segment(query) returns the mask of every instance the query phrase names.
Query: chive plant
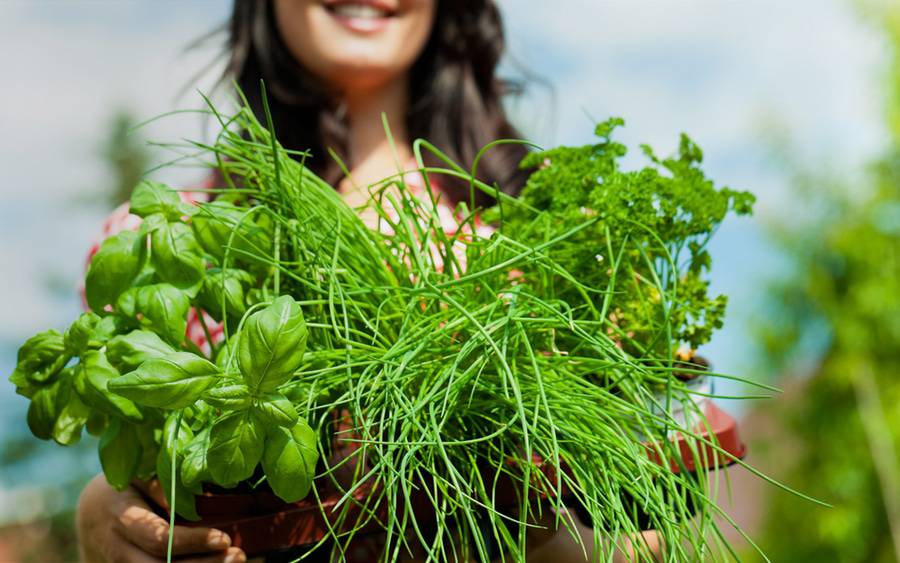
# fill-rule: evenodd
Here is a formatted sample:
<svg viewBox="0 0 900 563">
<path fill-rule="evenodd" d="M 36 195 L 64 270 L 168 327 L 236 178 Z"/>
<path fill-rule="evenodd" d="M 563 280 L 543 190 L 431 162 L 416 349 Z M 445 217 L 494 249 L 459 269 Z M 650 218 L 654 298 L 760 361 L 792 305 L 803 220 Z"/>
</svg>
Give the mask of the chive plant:
<svg viewBox="0 0 900 563">
<path fill-rule="evenodd" d="M 489 560 L 496 545 L 508 560 L 523 561 L 527 555 L 526 531 L 545 515 L 579 540 L 570 506 L 579 505 L 593 520 L 593 548 L 603 561 L 629 544 L 638 559 L 652 556 L 639 533 L 646 528 L 657 529 L 670 561 L 734 555 L 716 523 L 724 517 L 704 477 L 653 460 L 683 461 L 670 437 L 679 432 L 690 446 L 696 467 L 712 466 L 708 451 L 726 455 L 700 428 L 682 428 L 665 407 L 674 400 L 693 405 L 676 372 L 674 348 L 683 341 L 697 346 L 719 324 L 723 302 L 706 299 L 704 242 L 729 210 L 749 212 L 751 196 L 716 188 L 699 173 L 697 149 L 685 140 L 680 160 L 656 160 L 644 171 L 625 173 L 616 166 L 624 150 L 609 140 L 616 121 L 600 126 L 600 145 L 533 153 L 522 165 L 538 169 L 520 199 L 485 184 L 423 140 L 413 146 L 423 174 L 461 179 L 497 198 L 497 206 L 486 212 L 500 227 L 486 236 L 475 230 L 479 210 L 461 202 L 456 234 L 447 234 L 439 221 L 436 198 L 413 195 L 401 173 L 370 187 L 371 198 L 364 210 L 350 208 L 334 189 L 303 165 L 308 155 L 285 150 L 244 104 L 228 117 L 209 107 L 222 128 L 214 142 L 173 145 L 184 159 L 215 167 L 223 181 L 210 203 L 187 205 L 168 187 L 145 180 L 135 191 L 130 210 L 144 219 L 140 230 L 117 235 L 103 243 L 86 276 L 90 309 L 63 334 L 48 330 L 23 345 L 12 381 L 31 400 L 28 422 L 37 437 L 70 445 L 86 430 L 100 437 L 100 458 L 108 481 L 120 489 L 135 479 L 159 478 L 179 516 L 197 519 L 193 497 L 210 484 L 228 488 L 267 486 L 287 502 L 338 491 L 332 529 L 322 543 L 338 557 L 355 537 L 374 528 L 386 536 L 382 559 L 391 562 L 414 548 L 436 561 Z M 186 317 L 192 307 L 223 324 L 225 338 L 203 351 L 185 337 Z M 380 229 L 366 227 L 359 211 L 376 214 Z M 650 206 L 629 215 L 627 197 Z M 425 167 L 426 151 L 444 165 Z"/>
</svg>

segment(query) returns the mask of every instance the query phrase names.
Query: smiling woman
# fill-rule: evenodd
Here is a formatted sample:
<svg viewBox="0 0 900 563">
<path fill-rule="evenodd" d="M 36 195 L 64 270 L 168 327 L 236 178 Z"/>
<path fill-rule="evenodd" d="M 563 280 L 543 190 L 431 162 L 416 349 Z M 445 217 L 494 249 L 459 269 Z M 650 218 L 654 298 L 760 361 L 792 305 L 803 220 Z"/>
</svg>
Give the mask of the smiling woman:
<svg viewBox="0 0 900 563">
<path fill-rule="evenodd" d="M 439 2 L 435 0 L 322 1 L 314 0 L 236 0 L 228 31 L 228 63 L 224 80 L 233 80 L 247 96 L 251 109 L 262 119 L 265 113 L 259 82 L 264 80 L 270 93 L 268 103 L 280 142 L 288 149 L 311 150 L 313 157 L 305 163 L 332 183 L 351 204 L 363 204 L 370 194 L 363 187 L 396 173 L 397 161 L 415 169 L 411 144 L 414 138 L 427 138 L 457 162 L 472 163 L 481 148 L 496 139 L 519 137 L 505 115 L 500 98 L 511 89 L 495 73 L 505 44 L 498 7 L 490 0 Z M 139 483 L 118 492 L 99 476 L 83 491 L 77 519 L 83 556 L 86 561 L 157 561 L 166 551 L 167 523 L 152 511 L 143 499 L 160 491 L 153 484 Z M 173 552 L 184 561 L 244 561 L 244 552 L 230 545 L 230 538 L 217 530 L 175 527 Z M 525 172 L 517 167 L 527 150 L 520 144 L 500 145 L 480 159 L 479 178 L 514 194 L 522 187 Z M 557 562 L 568 555 L 581 560 L 585 555 L 569 535 L 555 533 L 558 522 L 549 519 L 550 535 L 532 537 L 529 543 L 547 544 Z M 431 184 L 446 215 L 452 216 L 450 204 L 468 197 L 468 182 L 443 181 Z M 322 157 L 329 150 L 340 156 L 350 169 L 347 177 L 333 159 Z M 391 146 L 384 134 L 382 115 L 390 122 L 395 143 Z M 385 555 L 362 549 L 357 559 L 366 562 Z M 489 203 L 492 199 L 481 191 L 477 203 Z M 540 558 L 540 550 L 529 551 Z"/>
<path fill-rule="evenodd" d="M 433 0 L 380 0 L 376 2 L 325 2 L 318 0 L 236 0 L 229 28 L 229 57 L 226 75 L 242 89 L 257 115 L 263 115 L 258 81 L 265 80 L 277 136 L 287 149 L 310 150 L 315 157 L 307 163 L 315 172 L 334 185 L 345 177 L 334 159 L 324 158 L 329 149 L 350 163 L 357 185 L 380 179 L 393 171 L 393 157 L 385 152 L 381 112 L 386 113 L 403 158 L 409 156 L 408 145 L 415 138 L 426 138 L 457 162 L 472 163 L 482 147 L 499 138 L 516 138 L 520 136 L 507 118 L 501 101 L 505 95 L 517 93 L 518 87 L 496 75 L 497 66 L 506 46 L 499 9 L 492 0 L 461 0 L 447 3 Z M 521 145 L 500 145 L 484 155 L 479 164 L 479 178 L 512 194 L 524 184 L 525 172 L 517 168 L 526 151 Z M 468 195 L 468 184 L 446 181 L 443 190 L 451 200 L 457 201 Z M 478 203 L 489 203 L 489 197 L 478 193 Z M 437 159 L 426 156 L 426 164 L 437 164 Z"/>
</svg>

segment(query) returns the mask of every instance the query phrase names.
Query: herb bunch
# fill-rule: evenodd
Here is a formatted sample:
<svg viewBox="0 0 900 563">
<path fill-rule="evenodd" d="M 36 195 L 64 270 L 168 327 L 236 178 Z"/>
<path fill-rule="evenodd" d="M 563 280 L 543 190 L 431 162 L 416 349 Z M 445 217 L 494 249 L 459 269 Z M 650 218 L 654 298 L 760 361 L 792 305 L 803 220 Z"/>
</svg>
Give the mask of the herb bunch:
<svg viewBox="0 0 900 563">
<path fill-rule="evenodd" d="M 534 170 L 521 195 L 521 205 L 491 211 L 496 218 L 502 216 L 504 230 L 516 233 L 520 241 L 536 246 L 592 219 L 596 220 L 575 235 L 546 249 L 547 254 L 568 271 L 579 283 L 561 283 L 555 290 L 555 295 L 570 302 L 577 301 L 588 291 L 591 297 L 580 315 L 605 322 L 607 331 L 634 353 L 662 357 L 671 356 L 670 346 L 684 343 L 694 350 L 709 340 L 714 330 L 722 326 L 727 299 L 725 295 L 708 296 L 711 259 L 705 246 L 729 211 L 743 216 L 752 212 L 754 195 L 725 188 L 717 189 L 700 168 L 703 158 L 702 150 L 686 135 L 682 135 L 677 156 L 661 160 L 648 145 L 640 146 L 650 165 L 637 170 L 622 169 L 627 147 L 611 138 L 624 121 L 616 117 L 596 126 L 597 143 L 579 147 L 560 147 L 528 154 L 520 167 Z M 615 293 L 610 298 L 602 289 Z"/>
<path fill-rule="evenodd" d="M 355 536 L 374 526 L 385 532 L 384 561 L 394 560 L 416 548 L 434 560 L 489 559 L 491 542 L 516 561 L 526 557 L 526 530 L 550 509 L 556 526 L 575 531 L 568 503 L 582 505 L 594 522 L 594 549 L 605 558 L 648 525 L 659 532 L 673 561 L 729 551 L 713 516 L 722 515 L 703 478 L 674 472 L 652 459 L 682 459 L 668 438 L 675 430 L 686 436 L 701 468 L 710 440 L 679 424 L 661 408 L 658 390 L 691 404 L 684 384 L 675 378 L 672 345 L 681 338 L 698 344 L 718 322 L 721 311 L 705 295 L 703 242 L 728 210 L 749 211 L 750 195 L 714 190 L 698 169 L 699 150 L 685 140 L 680 158 L 653 162 L 667 171 L 620 172 L 616 161 L 625 150 L 608 139 L 617 121 L 597 129 L 605 141 L 596 147 L 556 149 L 531 155 L 522 166 L 541 165 L 519 200 L 495 191 L 423 140 L 413 145 L 423 173 L 460 178 L 500 198 L 496 213 L 502 228 L 487 237 L 476 233 L 476 210 L 460 203 L 457 234 L 447 234 L 439 220 L 435 195 L 422 200 L 407 189 L 402 172 L 372 187 L 368 209 L 353 209 L 302 164 L 307 155 L 285 151 L 245 106 L 228 117 L 209 107 L 222 129 L 215 142 L 171 146 L 184 159 L 217 169 L 223 183 L 211 204 L 184 205 L 173 190 L 147 181 L 136 191 L 131 210 L 145 218 L 141 230 L 110 238 L 92 261 L 86 282 L 90 309 L 64 334 L 45 332 L 23 345 L 13 382 L 32 401 L 28 421 L 36 436 L 68 445 L 86 428 L 100 437 L 100 457 L 109 482 L 123 488 L 134 478 L 159 477 L 181 517 L 196 518 L 192 498 L 204 488 L 267 485 L 286 501 L 338 490 L 338 523 L 326 539 L 337 557 Z M 184 336 L 191 308 L 222 323 L 226 338 L 203 351 Z M 383 229 L 367 228 L 357 212 L 375 212 Z M 423 150 L 438 156 L 447 166 L 425 168 Z M 686 273 L 677 260 L 685 248 L 690 256 Z M 423 502 L 433 525 L 419 525 Z M 634 544 L 638 557 L 649 557 L 648 545 Z M 630 324 L 623 326 L 609 319 L 614 312 Z M 349 431 L 334 423 L 338 417 L 350 421 Z"/>
</svg>

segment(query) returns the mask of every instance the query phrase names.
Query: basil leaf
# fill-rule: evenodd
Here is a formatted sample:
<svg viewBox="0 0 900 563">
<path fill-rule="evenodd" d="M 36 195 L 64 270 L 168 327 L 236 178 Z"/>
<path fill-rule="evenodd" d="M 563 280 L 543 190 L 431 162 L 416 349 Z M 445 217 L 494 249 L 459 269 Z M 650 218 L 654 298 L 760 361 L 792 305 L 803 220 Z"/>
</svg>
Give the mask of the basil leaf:
<svg viewBox="0 0 900 563">
<path fill-rule="evenodd" d="M 114 308 L 116 312 L 124 317 L 131 318 L 135 318 L 137 315 L 137 297 L 140 287 L 131 287 L 120 294 L 116 301 Z"/>
<path fill-rule="evenodd" d="M 48 440 L 52 438 L 55 424 L 59 414 L 67 397 L 62 395 L 67 395 L 67 382 L 57 380 L 51 384 L 38 389 L 31 400 L 27 414 L 27 421 L 29 428 L 34 436 L 43 440 Z"/>
<path fill-rule="evenodd" d="M 179 453 L 183 450 L 193 437 L 190 427 L 182 421 L 180 428 L 176 425 L 177 414 L 173 413 L 166 419 L 163 431 L 160 447 L 156 462 L 156 470 L 158 479 L 170 506 L 173 506 L 176 513 L 186 519 L 196 521 L 200 519 L 196 511 L 195 498 L 195 493 L 200 491 L 186 487 L 181 481 L 180 468 L 182 457 Z M 173 503 L 171 498 L 171 488 L 173 476 L 175 480 L 175 502 Z M 172 462 L 174 456 L 176 463 L 174 476 L 172 472 Z"/>
<path fill-rule="evenodd" d="M 141 457 L 136 474 L 136 478 L 145 481 L 151 479 L 156 473 L 156 464 L 160 449 L 155 438 L 155 425 L 145 423 L 137 428 L 137 434 L 141 447 Z"/>
<path fill-rule="evenodd" d="M 278 426 L 291 427 L 297 423 L 298 417 L 296 409 L 292 403 L 284 395 L 277 393 L 269 393 L 262 396 L 255 405 L 255 411 L 260 417 L 264 421 Z"/>
<path fill-rule="evenodd" d="M 130 212 L 143 218 L 159 213 L 176 220 L 180 215 L 179 207 L 181 203 L 181 199 L 176 191 L 161 183 L 143 179 L 132 191 L 130 202 Z"/>
<path fill-rule="evenodd" d="M 72 323 L 66 331 L 64 337 L 64 344 L 66 352 L 71 355 L 78 355 L 87 348 L 95 328 L 101 319 L 95 312 L 85 312 L 77 320 Z"/>
<path fill-rule="evenodd" d="M 69 391 L 67 400 L 59 414 L 55 422 L 52 432 L 52 437 L 56 443 L 65 446 L 73 445 L 79 441 L 81 437 L 83 429 L 88 420 L 90 414 L 90 410 L 80 399 L 76 393 Z"/>
<path fill-rule="evenodd" d="M 215 361 L 216 365 L 222 370 L 228 372 L 233 372 L 232 368 L 229 364 L 234 362 L 230 362 L 232 354 L 239 336 L 236 334 L 222 344 L 216 356 Z"/>
<path fill-rule="evenodd" d="M 105 430 L 109 420 L 109 418 L 106 414 L 93 409 L 89 415 L 85 428 L 90 435 L 99 438 Z M 75 382 L 78 383 L 78 377 L 76 376 Z M 81 397 L 80 392 L 77 396 Z M 76 384 L 76 391 L 78 388 Z"/>
<path fill-rule="evenodd" d="M 138 288 L 135 295 L 134 312 L 135 317 L 140 316 L 140 324 L 158 334 L 171 344 L 178 345 L 184 340 L 187 324 L 187 317 L 190 307 L 190 299 L 186 294 L 170 284 L 156 284 Z"/>
<path fill-rule="evenodd" d="M 156 333 L 145 330 L 135 330 L 127 334 L 116 336 L 107 343 L 106 355 L 112 365 L 116 367 L 120 372 L 125 373 L 136 369 L 145 361 L 152 358 L 159 358 L 167 356 L 175 352 L 175 348 L 163 341 Z"/>
<path fill-rule="evenodd" d="M 77 367 L 75 373 L 75 389 L 84 403 L 91 407 L 111 416 L 122 418 L 134 422 L 139 422 L 143 421 L 143 415 L 134 403 L 126 398 L 110 392 L 107 388 L 107 383 L 120 375 L 108 361 L 102 351 L 90 350 L 83 355 L 81 363 Z"/>
<path fill-rule="evenodd" d="M 207 461 L 213 481 L 222 486 L 229 487 L 251 477 L 262 456 L 264 444 L 264 431 L 248 410 L 227 415 L 215 421 L 210 431 L 210 442 L 207 454 Z"/>
<path fill-rule="evenodd" d="M 138 234 L 132 231 L 124 231 L 105 240 L 96 254 L 92 257 L 85 281 L 85 293 L 88 304 L 93 311 L 101 311 L 108 305 L 115 303 L 118 298 L 131 284 L 141 269 L 143 258 L 142 245 L 143 241 Z"/>
<path fill-rule="evenodd" d="M 202 279 L 205 272 L 205 266 L 200 249 L 189 226 L 179 222 L 172 222 L 154 230 L 150 236 L 151 246 L 151 260 L 158 277 L 162 280 L 182 289 L 188 290 L 196 287 Z"/>
<path fill-rule="evenodd" d="M 238 345 L 238 364 L 245 380 L 252 391 L 272 391 L 279 385 L 290 379 L 293 373 L 302 363 L 308 332 L 300 307 L 291 296 L 283 296 L 276 299 L 273 304 L 250 316 L 247 320 L 241 333 Z"/>
<path fill-rule="evenodd" d="M 63 368 L 69 359 L 65 352 L 64 337 L 58 332 L 54 330 L 48 330 L 30 338 L 18 349 L 16 372 L 20 372 L 17 381 L 21 380 L 22 375 L 29 382 L 37 385 L 48 383 L 54 379 Z"/>
<path fill-rule="evenodd" d="M 121 491 L 127 488 L 136 475 L 141 458 L 141 446 L 137 433 L 132 425 L 112 419 L 100 439 L 98 448 L 101 466 L 108 482 L 117 490 Z"/>
<path fill-rule="evenodd" d="M 16 387 L 16 393 L 29 399 L 31 399 L 40 387 L 40 386 L 30 382 L 24 372 L 16 368 L 7 380 Z"/>
<path fill-rule="evenodd" d="M 291 428 L 276 427 L 271 429 L 267 436 L 262 462 L 263 468 L 270 486 L 277 496 L 286 502 L 295 502 L 307 496 L 311 487 L 318 457 L 316 434 L 305 421 L 300 421 Z"/>
<path fill-rule="evenodd" d="M 198 301 L 201 307 L 217 322 L 222 322 L 223 316 L 239 319 L 243 316 L 247 308 L 245 301 L 245 288 L 253 283 L 253 279 L 248 272 L 241 270 L 229 269 L 223 270 L 215 267 L 207 272 L 198 296 Z"/>
<path fill-rule="evenodd" d="M 154 213 L 144 218 L 137 232 L 145 242 L 149 236 L 156 231 L 168 225 L 169 221 L 165 214 L 159 213 Z"/>
<path fill-rule="evenodd" d="M 181 477 L 182 481 L 186 487 L 195 487 L 200 485 L 202 481 L 209 480 L 210 476 L 207 463 L 207 451 L 209 446 L 210 436 L 210 428 L 204 428 L 187 444 L 181 466 Z"/>
<path fill-rule="evenodd" d="M 251 217 L 244 218 L 250 209 L 238 207 L 228 201 L 214 201 L 199 206 L 199 210 L 192 218 L 191 222 L 198 242 L 203 249 L 220 263 L 224 258 L 230 240 L 232 245 L 228 259 L 249 263 L 266 263 L 271 252 L 272 240 L 268 232 L 255 223 Z"/>
<path fill-rule="evenodd" d="M 233 384 L 209 389 L 203 396 L 203 400 L 214 407 L 225 410 L 242 410 L 251 407 L 251 395 L 248 387 L 243 384 Z"/>
<path fill-rule="evenodd" d="M 89 347 L 94 347 L 99 348 L 122 330 L 124 324 L 122 319 L 116 316 L 109 315 L 101 318 L 95 326 L 90 336 Z"/>
<path fill-rule="evenodd" d="M 180 409 L 193 405 L 207 389 L 216 383 L 222 373 L 215 365 L 201 357 L 187 352 L 175 352 L 163 358 L 151 358 L 142 363 L 136 370 L 110 381 L 108 387 L 110 391 L 146 406 L 168 409 Z"/>
</svg>

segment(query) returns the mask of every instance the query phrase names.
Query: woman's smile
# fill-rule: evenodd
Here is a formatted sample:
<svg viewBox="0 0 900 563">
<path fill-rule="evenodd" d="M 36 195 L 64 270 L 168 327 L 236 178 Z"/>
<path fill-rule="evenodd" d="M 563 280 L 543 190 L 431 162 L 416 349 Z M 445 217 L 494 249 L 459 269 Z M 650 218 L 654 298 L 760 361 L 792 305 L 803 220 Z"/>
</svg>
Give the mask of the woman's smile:
<svg viewBox="0 0 900 563">
<path fill-rule="evenodd" d="M 374 0 L 326 0 L 323 4 L 327 12 L 350 31 L 362 33 L 372 33 L 380 31 L 390 24 L 392 19 L 397 15 L 397 8 L 385 2 Z"/>
</svg>

